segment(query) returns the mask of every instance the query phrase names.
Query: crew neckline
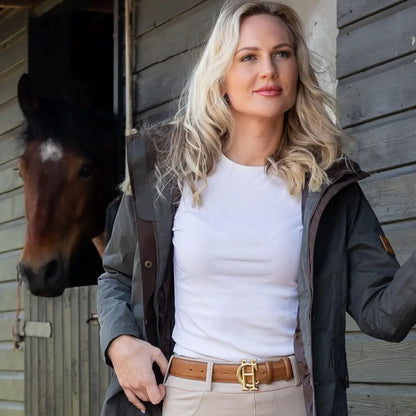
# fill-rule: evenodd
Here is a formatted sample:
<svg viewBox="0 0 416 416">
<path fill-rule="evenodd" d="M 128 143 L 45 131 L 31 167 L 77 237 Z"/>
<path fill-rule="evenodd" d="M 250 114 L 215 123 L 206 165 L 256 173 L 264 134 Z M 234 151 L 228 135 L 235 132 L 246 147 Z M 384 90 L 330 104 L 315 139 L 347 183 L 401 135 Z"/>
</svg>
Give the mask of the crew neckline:
<svg viewBox="0 0 416 416">
<path fill-rule="evenodd" d="M 239 169 L 248 170 L 261 171 L 265 171 L 266 165 L 244 165 L 233 161 L 226 156 L 222 153 L 222 157 L 221 160 L 223 160 L 228 166 L 232 166 L 237 168 Z"/>
</svg>

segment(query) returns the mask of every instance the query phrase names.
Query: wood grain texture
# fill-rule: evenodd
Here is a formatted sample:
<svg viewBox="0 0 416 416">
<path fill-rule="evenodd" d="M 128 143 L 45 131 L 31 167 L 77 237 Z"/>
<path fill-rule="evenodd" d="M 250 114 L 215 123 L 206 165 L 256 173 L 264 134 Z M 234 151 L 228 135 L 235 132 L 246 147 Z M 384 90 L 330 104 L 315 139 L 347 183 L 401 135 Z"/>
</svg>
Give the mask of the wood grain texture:
<svg viewBox="0 0 416 416">
<path fill-rule="evenodd" d="M 416 10 L 416 0 L 409 0 L 374 16 L 373 17 L 341 29 L 337 38 L 337 77 L 341 78 L 357 72 L 407 54 L 416 50 L 416 45 L 413 39 L 416 34 L 415 28 Z"/>
<path fill-rule="evenodd" d="M 23 62 L 27 59 L 28 47 L 27 35 L 26 32 L 22 32 L 17 36 L 13 38 L 11 42 L 5 43 L 0 50 L 0 76 L 7 71 L 8 71 L 13 67 Z"/>
<path fill-rule="evenodd" d="M 199 4 L 204 2 L 204 0 L 185 0 L 177 1 L 155 0 L 140 0 L 133 5 L 133 25 L 135 38 L 148 31 L 155 28 L 182 13 Z"/>
<path fill-rule="evenodd" d="M 12 329 L 15 323 L 15 319 L 0 319 L 0 342 L 12 342 L 13 338 Z M 0 355 L 0 357 L 0 362 L 2 359 Z"/>
<path fill-rule="evenodd" d="M 10 350 L 4 349 L 6 350 L 0 350 L 0 371 L 24 371 L 24 352 L 21 350 L 8 349 Z"/>
<path fill-rule="evenodd" d="M 26 60 L 17 65 L 13 67 L 8 71 L 4 73 L 0 78 L 0 105 L 1 105 L 14 98 L 17 97 L 17 88 L 18 82 L 22 74 L 27 73 L 27 65 Z"/>
<path fill-rule="evenodd" d="M 0 225 L 0 232 L 1 236 L 0 243 L 0 252 L 13 251 L 17 250 L 22 248 L 24 244 L 25 236 L 26 225 L 24 220 L 17 220 L 6 224 Z"/>
<path fill-rule="evenodd" d="M 21 111 L 16 98 L 9 101 L 5 104 L 0 107 L 0 135 L 11 131 L 11 130 L 23 125 L 24 121 L 24 117 Z"/>
<path fill-rule="evenodd" d="M 400 343 L 391 343 L 373 339 L 361 333 L 347 335 L 346 340 L 347 356 L 350 381 L 362 383 L 385 383 L 416 384 L 416 351 L 415 347 L 416 337 L 416 331 L 411 331 L 407 338 Z"/>
<path fill-rule="evenodd" d="M 24 201 L 24 196 L 22 190 L 18 189 L 17 191 L 11 193 L 8 198 L 3 198 L 4 195 L 0 196 L 0 223 L 12 220 L 20 219 L 25 216 Z"/>
<path fill-rule="evenodd" d="M 24 407 L 23 408 L 23 403 L 14 402 L 10 402 L 0 401 L 0 415 L 3 416 L 25 416 Z"/>
<path fill-rule="evenodd" d="M 109 381 L 111 373 L 109 369 L 100 357 L 99 348 L 98 325 L 91 325 L 86 322 L 90 313 L 96 313 L 96 286 L 67 288 L 62 296 L 55 298 L 37 298 L 27 293 L 25 300 L 25 308 L 30 310 L 26 319 L 40 320 L 51 322 L 53 330 L 52 338 L 46 339 L 27 338 L 26 343 L 31 354 L 26 356 L 26 370 L 30 365 L 31 377 L 26 384 L 26 401 L 31 403 L 30 416 L 47 414 L 69 416 L 78 415 L 99 416 L 100 410 Z"/>
<path fill-rule="evenodd" d="M 358 126 L 345 131 L 354 138 L 346 143 L 346 148 L 350 156 L 359 163 L 362 169 L 370 172 L 392 168 L 414 162 L 416 153 L 416 110 L 410 110 Z"/>
<path fill-rule="evenodd" d="M 10 163 L 6 165 L 2 165 L 0 168 L 0 195 L 11 190 L 15 189 L 20 188 L 22 184 L 22 180 L 19 176 L 17 169 L 17 160 L 15 160 Z"/>
<path fill-rule="evenodd" d="M 23 152 L 22 146 L 18 139 L 23 130 L 23 125 L 21 128 L 17 128 L 6 133 L 0 136 L 0 166 L 3 164 L 15 159 Z"/>
<path fill-rule="evenodd" d="M 174 56 L 168 60 L 153 66 L 139 73 L 135 78 L 134 107 L 136 111 L 140 113 L 144 111 L 160 105 L 178 97 L 182 91 L 185 83 L 186 76 L 192 68 L 201 50 L 197 49 Z"/>
<path fill-rule="evenodd" d="M 16 265 L 19 260 L 20 256 L 20 250 L 15 250 L 17 251 L 12 251 L 0 254 L 0 265 L 1 263 L 0 272 L 0 282 L 12 281 L 16 281 Z"/>
<path fill-rule="evenodd" d="M 207 34 L 212 27 L 214 19 L 218 12 L 223 2 L 219 0 L 207 0 L 163 25 L 145 34 L 135 41 L 135 72 L 159 62 L 161 62 L 171 57 L 201 45 L 206 39 Z"/>
<path fill-rule="evenodd" d="M 374 385 L 352 384 L 347 391 L 348 405 L 349 416 L 416 416 L 415 395 L 415 387 L 410 385 Z"/>
<path fill-rule="evenodd" d="M 337 21 L 338 27 L 344 26 L 350 23 L 376 13 L 384 9 L 403 2 L 407 0 L 375 0 L 367 1 L 347 0 L 337 1 Z"/>
<path fill-rule="evenodd" d="M 0 400 L 17 401 L 23 401 L 24 397 L 24 384 L 23 373 L 19 374 L 17 372 L 16 375 L 12 376 L 11 375 L 7 378 L 0 378 Z"/>
<path fill-rule="evenodd" d="M 0 284 L 0 303 L 2 312 L 13 311 L 17 309 L 18 300 L 17 293 L 17 283 L 10 283 L 6 284 Z"/>
<path fill-rule="evenodd" d="M 361 184 L 364 192 L 375 212 L 380 222 L 392 222 L 416 217 L 416 164 L 412 166 L 375 174 L 370 179 L 362 182 Z"/>
<path fill-rule="evenodd" d="M 0 20 L 0 25 L 1 29 L 0 34 L 0 47 L 14 37 L 26 29 L 28 22 L 29 10 L 17 10 L 11 11 L 5 15 Z"/>
<path fill-rule="evenodd" d="M 416 106 L 416 53 L 413 54 L 356 75 L 340 80 L 338 86 L 337 91 L 338 103 L 341 116 L 341 125 L 346 128 L 354 124 L 358 124 L 376 118 L 378 118 L 409 109 Z"/>
</svg>

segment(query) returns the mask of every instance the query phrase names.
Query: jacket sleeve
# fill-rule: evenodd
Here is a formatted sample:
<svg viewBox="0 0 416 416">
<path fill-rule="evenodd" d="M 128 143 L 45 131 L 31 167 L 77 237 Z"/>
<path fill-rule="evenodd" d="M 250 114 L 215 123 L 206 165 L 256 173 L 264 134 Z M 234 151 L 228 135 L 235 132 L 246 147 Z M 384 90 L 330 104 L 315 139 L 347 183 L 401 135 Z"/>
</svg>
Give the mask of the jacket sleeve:
<svg viewBox="0 0 416 416">
<path fill-rule="evenodd" d="M 381 236 L 385 237 L 382 229 L 373 211 L 358 185 L 356 185 L 357 197 L 352 216 L 352 221 L 347 244 L 349 277 L 349 288 L 348 311 L 356 321 L 363 332 L 374 337 L 390 341 L 401 341 L 416 322 L 416 251 L 401 268 L 393 255 L 387 252 L 382 242 Z"/>
<path fill-rule="evenodd" d="M 135 268 L 135 263 L 139 262 L 137 246 L 137 237 L 133 197 L 124 193 L 115 221 L 112 235 L 105 249 L 103 260 L 104 273 L 98 279 L 97 302 L 98 317 L 100 325 L 100 341 L 102 354 L 107 364 L 111 365 L 107 352 L 110 343 L 117 337 L 124 334 L 131 335 L 143 339 L 143 332 L 136 320 L 131 306 L 132 292 L 132 278 Z"/>
</svg>

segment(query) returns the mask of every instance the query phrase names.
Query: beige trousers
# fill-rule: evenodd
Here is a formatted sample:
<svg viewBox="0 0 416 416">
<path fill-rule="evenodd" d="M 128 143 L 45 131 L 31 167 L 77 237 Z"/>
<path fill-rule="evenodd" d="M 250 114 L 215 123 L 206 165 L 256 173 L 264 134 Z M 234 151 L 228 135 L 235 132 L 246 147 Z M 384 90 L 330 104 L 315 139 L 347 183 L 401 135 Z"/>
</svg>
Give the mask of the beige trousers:
<svg viewBox="0 0 416 416">
<path fill-rule="evenodd" d="M 268 384 L 260 384 L 257 391 L 242 391 L 242 386 L 237 383 L 224 383 L 212 382 L 210 378 L 212 373 L 212 363 L 208 363 L 206 381 L 189 380 L 168 375 L 165 379 L 166 394 L 163 406 L 162 416 L 306 416 L 303 391 L 294 358 L 291 357 L 292 366 L 294 377 L 287 381 L 278 381 Z"/>
</svg>

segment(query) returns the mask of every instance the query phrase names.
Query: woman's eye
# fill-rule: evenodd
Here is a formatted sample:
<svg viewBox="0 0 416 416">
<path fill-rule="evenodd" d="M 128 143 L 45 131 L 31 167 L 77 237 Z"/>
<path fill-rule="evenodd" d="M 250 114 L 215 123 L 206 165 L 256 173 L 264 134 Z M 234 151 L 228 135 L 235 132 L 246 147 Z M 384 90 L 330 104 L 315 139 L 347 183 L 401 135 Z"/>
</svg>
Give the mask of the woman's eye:
<svg viewBox="0 0 416 416">
<path fill-rule="evenodd" d="M 252 54 L 244 56 L 243 56 L 241 60 L 243 62 L 245 62 L 252 61 L 256 59 L 256 56 Z"/>
<path fill-rule="evenodd" d="M 276 52 L 275 55 L 277 58 L 281 58 L 286 59 L 290 57 L 290 52 L 288 51 L 278 51 L 280 52 Z"/>
</svg>

